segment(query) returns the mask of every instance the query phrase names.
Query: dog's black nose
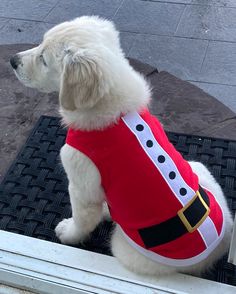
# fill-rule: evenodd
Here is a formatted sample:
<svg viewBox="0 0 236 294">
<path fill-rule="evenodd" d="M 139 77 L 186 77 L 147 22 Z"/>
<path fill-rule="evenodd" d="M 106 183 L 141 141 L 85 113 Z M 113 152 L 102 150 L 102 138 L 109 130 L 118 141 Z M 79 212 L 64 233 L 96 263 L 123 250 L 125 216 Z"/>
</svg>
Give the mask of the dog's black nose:
<svg viewBox="0 0 236 294">
<path fill-rule="evenodd" d="M 14 55 L 14 56 L 10 58 L 10 63 L 14 70 L 15 68 L 15 71 L 20 63 L 20 59 L 18 55 Z"/>
</svg>

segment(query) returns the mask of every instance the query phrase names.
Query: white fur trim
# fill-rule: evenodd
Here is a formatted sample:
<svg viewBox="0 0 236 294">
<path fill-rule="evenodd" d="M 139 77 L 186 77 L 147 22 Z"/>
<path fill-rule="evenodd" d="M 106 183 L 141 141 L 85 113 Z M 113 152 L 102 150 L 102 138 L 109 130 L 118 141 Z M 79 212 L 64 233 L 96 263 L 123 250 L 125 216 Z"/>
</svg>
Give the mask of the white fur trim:
<svg viewBox="0 0 236 294">
<path fill-rule="evenodd" d="M 208 247 L 218 238 L 218 233 L 216 229 L 215 225 L 209 216 L 208 216 L 202 224 L 198 227 L 198 231 L 200 234 L 207 248 Z"/>
<path fill-rule="evenodd" d="M 197 193 L 192 188 L 188 186 L 179 172 L 177 167 L 172 159 L 159 144 L 156 140 L 149 126 L 141 117 L 137 112 L 134 112 L 126 114 L 122 119 L 127 126 L 132 132 L 136 137 L 141 146 L 145 152 L 159 171 L 172 191 L 175 196 L 184 207 L 195 195 Z M 157 159 L 162 154 L 165 158 L 165 162 L 159 163 Z M 171 180 L 169 177 L 169 173 L 173 171 L 176 175 L 175 179 Z M 180 193 L 181 187 L 182 188 L 186 189 L 187 193 L 184 197 Z M 153 145 L 150 149 L 146 144 L 147 140 L 151 140 L 153 143 Z M 143 131 L 137 131 L 136 126 L 140 124 L 144 127 Z"/>
</svg>

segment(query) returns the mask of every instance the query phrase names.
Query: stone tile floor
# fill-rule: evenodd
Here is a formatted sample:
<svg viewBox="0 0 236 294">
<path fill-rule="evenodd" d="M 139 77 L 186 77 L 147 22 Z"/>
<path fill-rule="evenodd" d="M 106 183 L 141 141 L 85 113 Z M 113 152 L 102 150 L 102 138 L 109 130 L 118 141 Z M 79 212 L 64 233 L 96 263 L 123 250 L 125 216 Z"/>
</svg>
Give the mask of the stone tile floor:
<svg viewBox="0 0 236 294">
<path fill-rule="evenodd" d="M 236 0 L 155 0 L 149 1 L 139 0 L 9 0 L 0 0 L 0 44 L 27 43 L 37 44 L 42 38 L 43 33 L 55 24 L 85 14 L 95 14 L 113 20 L 121 32 L 121 42 L 127 56 L 133 57 L 157 67 L 160 70 L 166 70 L 180 78 L 192 82 L 214 96 L 230 108 L 236 113 Z"/>
</svg>

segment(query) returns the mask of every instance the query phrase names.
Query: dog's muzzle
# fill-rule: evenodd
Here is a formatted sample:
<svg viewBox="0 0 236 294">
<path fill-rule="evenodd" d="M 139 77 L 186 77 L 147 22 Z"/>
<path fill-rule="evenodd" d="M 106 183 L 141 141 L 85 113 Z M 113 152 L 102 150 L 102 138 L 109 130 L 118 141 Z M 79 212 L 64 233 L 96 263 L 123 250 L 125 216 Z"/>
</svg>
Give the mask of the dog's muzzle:
<svg viewBox="0 0 236 294">
<path fill-rule="evenodd" d="M 11 57 L 10 62 L 11 65 L 14 70 L 16 70 L 18 66 L 20 63 L 20 57 L 17 55 L 13 55 L 15 56 Z"/>
</svg>

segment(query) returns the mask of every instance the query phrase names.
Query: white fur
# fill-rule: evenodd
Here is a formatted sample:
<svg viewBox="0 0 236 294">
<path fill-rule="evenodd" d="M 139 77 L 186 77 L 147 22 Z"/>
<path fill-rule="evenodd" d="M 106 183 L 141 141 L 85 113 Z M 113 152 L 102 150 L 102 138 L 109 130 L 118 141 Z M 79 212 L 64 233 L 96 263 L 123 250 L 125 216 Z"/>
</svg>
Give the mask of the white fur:
<svg viewBox="0 0 236 294">
<path fill-rule="evenodd" d="M 147 106 L 151 95 L 148 84 L 142 76 L 131 68 L 120 47 L 119 35 L 112 23 L 97 17 L 81 17 L 70 22 L 66 22 L 56 26 L 46 33 L 42 44 L 35 48 L 18 54 L 21 59 L 21 63 L 16 72 L 17 77 L 27 86 L 33 87 L 46 92 L 59 91 L 60 111 L 64 123 L 68 126 L 85 130 L 101 129 L 115 122 L 121 114 L 131 111 L 139 111 L 143 106 Z M 103 204 L 105 197 L 101 182 L 101 176 L 93 162 L 83 154 L 68 145 L 64 145 L 61 151 L 61 159 L 69 180 L 69 191 L 72 208 L 72 218 L 64 220 L 57 225 L 56 230 L 57 235 L 63 243 L 74 244 L 85 239 L 91 233 L 103 217 Z M 196 162 L 190 162 L 192 168 L 199 178 L 200 184 L 212 192 L 222 207 L 225 219 L 226 230 L 225 235 L 221 243 L 207 259 L 197 265 L 181 269 L 182 272 L 193 273 L 197 275 L 214 264 L 214 262 L 228 250 L 232 225 L 232 219 L 221 189 L 205 166 Z M 135 250 L 127 242 L 121 234 L 119 227 L 116 227 L 113 233 L 111 245 L 113 253 L 124 265 L 133 271 L 150 275 L 169 274 L 180 269 L 159 264 L 148 259 Z"/>
</svg>

